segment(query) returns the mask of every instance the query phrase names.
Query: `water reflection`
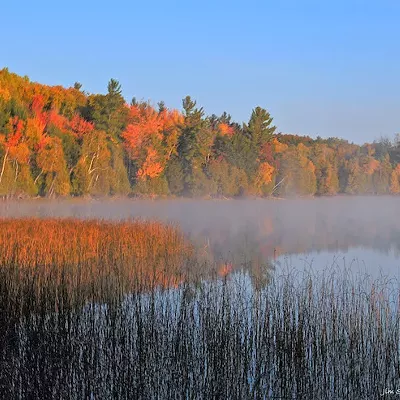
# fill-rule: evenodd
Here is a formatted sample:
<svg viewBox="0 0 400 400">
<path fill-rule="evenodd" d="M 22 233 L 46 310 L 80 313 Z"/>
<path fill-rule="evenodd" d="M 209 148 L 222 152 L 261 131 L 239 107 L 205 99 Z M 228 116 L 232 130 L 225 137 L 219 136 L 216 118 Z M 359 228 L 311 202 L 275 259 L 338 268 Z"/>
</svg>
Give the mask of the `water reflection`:
<svg viewBox="0 0 400 400">
<path fill-rule="evenodd" d="M 391 311 L 387 308 L 389 285 L 385 292 L 374 290 L 365 295 L 364 285 L 355 289 L 346 279 L 305 282 L 290 278 L 274 280 L 259 291 L 254 287 L 249 273 L 234 273 L 227 278 L 182 285 L 175 289 L 162 289 L 129 295 L 117 306 L 92 303 L 74 310 L 61 307 L 57 312 L 30 313 L 20 318 L 13 333 L 13 341 L 0 341 L 1 380 L 0 397 L 6 399 L 106 398 L 123 399 L 217 399 L 221 398 L 246 399 L 288 398 L 295 399 L 357 399 L 378 398 L 381 388 L 395 385 L 399 378 L 398 366 L 400 361 L 399 340 L 400 332 L 398 303 L 394 303 Z"/>
<path fill-rule="evenodd" d="M 176 200 L 172 201 L 135 201 L 127 199 L 120 199 L 101 201 L 68 200 L 62 201 L 5 202 L 0 204 L 0 216 L 76 217 L 81 218 L 123 219 L 131 217 L 153 218 L 176 223 L 183 229 L 198 246 L 199 253 L 205 260 L 218 264 L 222 269 L 229 264 L 231 269 L 259 269 L 272 268 L 274 264 L 272 261 L 285 255 L 308 254 L 314 259 L 314 264 L 325 264 L 323 253 L 332 254 L 365 260 L 371 260 L 371 268 L 377 270 L 380 266 L 391 273 L 397 273 L 397 261 L 400 253 L 400 219 L 394 217 L 400 213 L 400 200 L 394 197 L 343 197 L 318 199 L 274 201 L 262 200 L 213 201 Z M 299 265 L 296 257 L 291 257 L 292 262 Z"/>
<path fill-rule="evenodd" d="M 128 399 L 211 398 L 276 398 L 317 399 L 378 398 L 384 387 L 395 387 L 400 377 L 400 331 L 398 286 L 383 280 L 382 284 L 346 279 L 354 272 L 365 267 L 372 273 L 386 272 L 398 277 L 400 238 L 400 222 L 393 217 L 398 214 L 398 200 L 391 198 L 345 198 L 275 202 L 256 201 L 220 202 L 135 202 L 124 200 L 101 202 L 57 202 L 5 203 L 0 205 L 0 216 L 47 216 L 118 219 L 136 216 L 154 218 L 177 222 L 197 244 L 199 256 L 219 266 L 214 279 L 184 282 L 148 291 L 138 291 L 106 304 L 95 301 L 76 305 L 76 292 L 43 293 L 37 304 L 27 302 L 27 310 L 22 312 L 21 290 L 13 290 L 15 279 L 0 279 L 0 399 L 104 398 Z M 316 272 L 327 271 L 326 280 L 312 280 L 302 272 L 308 269 Z M 342 266 L 347 268 L 348 275 L 334 275 Z"/>
</svg>

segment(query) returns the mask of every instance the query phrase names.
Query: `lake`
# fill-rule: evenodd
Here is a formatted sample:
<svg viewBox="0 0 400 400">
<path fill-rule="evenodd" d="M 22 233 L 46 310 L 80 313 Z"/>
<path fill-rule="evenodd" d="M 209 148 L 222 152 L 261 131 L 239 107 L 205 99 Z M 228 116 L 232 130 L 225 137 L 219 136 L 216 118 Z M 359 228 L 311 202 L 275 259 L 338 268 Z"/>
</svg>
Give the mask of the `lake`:
<svg viewBox="0 0 400 400">
<path fill-rule="evenodd" d="M 341 197 L 283 200 L 164 200 L 150 201 L 123 199 L 97 200 L 64 200 L 52 201 L 44 200 L 8 202 L 0 203 L 0 216 L 17 217 L 53 217 L 96 218 L 118 220 L 136 217 L 162 220 L 178 224 L 197 244 L 208 261 L 233 263 L 233 268 L 291 267 L 301 269 L 311 267 L 315 271 L 350 266 L 376 277 L 382 274 L 399 278 L 400 228 L 400 198 L 388 196 L 376 197 Z"/>
<path fill-rule="evenodd" d="M 53 266 L 57 280 L 34 270 L 5 263 L 0 273 L 0 398 L 21 399 L 231 399 L 377 399 L 386 388 L 400 388 L 400 297 L 399 293 L 400 199 L 395 197 L 336 197 L 319 199 L 203 201 L 186 200 L 138 201 L 123 199 L 98 200 L 24 201 L 0 203 L 0 217 L 70 217 L 88 219 L 124 220 L 136 217 L 166 221 L 178 225 L 196 245 L 198 261 L 190 264 L 194 278 L 173 280 L 173 285 L 143 286 L 144 290 L 124 291 L 126 279 L 115 262 L 104 280 L 97 277 L 105 261 L 100 257 L 97 271 L 89 282 L 68 278 L 68 269 L 62 270 L 58 264 Z M 4 250 L 11 256 L 27 249 L 22 245 L 11 247 L 6 237 Z M 194 273 L 208 265 L 216 266 L 218 274 L 208 268 L 199 277 Z M 110 252 L 120 249 L 111 243 Z M 86 268 L 77 262 L 77 270 Z M 57 240 L 54 246 L 63 251 Z"/>
</svg>

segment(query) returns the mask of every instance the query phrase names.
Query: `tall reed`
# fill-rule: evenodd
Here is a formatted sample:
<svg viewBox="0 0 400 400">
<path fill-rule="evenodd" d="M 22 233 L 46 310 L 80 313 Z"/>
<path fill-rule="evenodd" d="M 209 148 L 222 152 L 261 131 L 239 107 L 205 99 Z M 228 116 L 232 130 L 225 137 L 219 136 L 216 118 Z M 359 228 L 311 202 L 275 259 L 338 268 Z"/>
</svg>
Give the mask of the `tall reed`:
<svg viewBox="0 0 400 400">
<path fill-rule="evenodd" d="M 98 260 L 76 255 L 73 266 L 60 256 L 62 247 L 47 246 L 47 259 L 35 252 L 34 264 L 27 263 L 31 256 L 15 247 L 3 261 L 0 285 L 0 344 L 0 398 L 9 399 L 285 399 L 376 399 L 385 388 L 398 389 L 400 377 L 400 333 L 399 282 L 386 280 L 370 281 L 368 277 L 328 273 L 318 276 L 293 272 L 289 274 L 275 273 L 266 284 L 258 285 L 249 271 L 232 273 L 228 268 L 212 279 L 188 277 L 184 271 L 174 284 L 147 285 L 127 287 L 121 275 L 115 273 L 120 265 L 130 283 L 137 281 L 137 274 L 130 279 L 127 255 L 118 255 L 125 240 L 117 232 L 119 227 L 126 227 L 121 231 L 133 233 L 128 226 L 115 224 L 108 227 L 114 234 L 105 233 L 89 224 L 92 239 L 66 243 L 70 235 L 65 235 L 65 254 L 75 254 L 73 249 L 94 247 Z M 155 253 L 151 236 L 141 233 L 135 237 L 146 238 L 140 243 L 130 241 L 134 249 L 124 248 L 136 260 L 141 258 L 174 273 L 172 260 L 182 261 L 189 245 L 176 239 L 176 248 L 166 259 L 161 245 Z M 112 285 L 94 280 L 97 274 L 88 275 L 90 284 L 96 287 L 97 297 L 84 297 L 85 301 L 76 301 L 84 279 L 73 276 L 68 278 L 54 272 L 58 263 L 73 268 L 86 265 L 98 273 L 100 281 L 107 278 L 101 270 L 101 262 L 112 260 L 107 270 L 115 281 Z M 39 238 L 38 221 L 26 221 L 33 236 Z M 0 234 L 3 239 L 21 237 L 19 228 Z M 47 221 L 58 227 L 75 223 L 84 230 L 85 226 L 73 221 Z M 112 245 L 93 246 L 103 236 L 115 240 Z M 145 272 L 154 268 L 138 261 L 146 282 L 151 275 Z M 175 232 L 150 224 L 151 232 Z M 141 223 L 130 222 L 140 232 L 149 232 Z M 48 264 L 40 278 L 32 271 Z M 17 269 L 10 268 L 18 259 L 21 264 Z M 114 289 L 116 302 L 108 300 Z M 175 237 L 172 233 L 153 237 Z M 200 262 L 190 268 L 201 267 Z"/>
</svg>

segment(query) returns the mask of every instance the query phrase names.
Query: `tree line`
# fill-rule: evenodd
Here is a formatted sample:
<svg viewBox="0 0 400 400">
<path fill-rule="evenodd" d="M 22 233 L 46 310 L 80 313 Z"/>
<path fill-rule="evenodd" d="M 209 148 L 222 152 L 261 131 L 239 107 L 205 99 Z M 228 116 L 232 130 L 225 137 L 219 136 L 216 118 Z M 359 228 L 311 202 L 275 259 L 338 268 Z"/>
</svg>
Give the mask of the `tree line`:
<svg viewBox="0 0 400 400">
<path fill-rule="evenodd" d="M 121 85 L 114 78 L 109 81 L 106 94 L 86 94 L 79 83 L 70 88 L 42 85 L 10 72 L 6 68 L 0 71 L 0 197 L 63 196 L 93 196 L 126 195 L 203 197 L 272 196 L 356 194 L 400 194 L 400 140 L 385 138 L 360 146 L 339 138 L 315 139 L 305 136 L 283 134 L 278 132 L 268 111 L 260 107 L 254 108 L 247 124 L 237 124 L 226 111 L 220 116 L 208 116 L 189 95 L 182 101 L 182 111 L 170 109 L 161 101 L 155 108 L 150 103 L 133 99 L 129 105 L 122 95 Z"/>
</svg>

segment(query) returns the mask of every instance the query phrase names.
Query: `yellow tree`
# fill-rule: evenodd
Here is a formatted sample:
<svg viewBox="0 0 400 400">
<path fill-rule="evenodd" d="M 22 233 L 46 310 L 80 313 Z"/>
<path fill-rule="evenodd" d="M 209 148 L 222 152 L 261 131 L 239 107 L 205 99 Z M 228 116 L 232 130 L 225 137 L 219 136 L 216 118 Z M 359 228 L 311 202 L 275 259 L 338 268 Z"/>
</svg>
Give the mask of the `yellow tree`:
<svg viewBox="0 0 400 400">
<path fill-rule="evenodd" d="M 176 110 L 171 110 L 165 109 L 160 112 L 158 117 L 161 121 L 161 128 L 163 136 L 163 144 L 165 155 L 167 162 L 173 155 L 177 155 L 177 150 L 178 142 L 180 131 L 184 122 L 184 116 Z"/>
<path fill-rule="evenodd" d="M 39 144 L 36 160 L 37 164 L 45 178 L 45 186 L 43 190 L 46 195 L 50 197 L 54 195 L 68 195 L 70 192 L 70 183 L 61 140 L 57 137 L 45 137 Z"/>
<path fill-rule="evenodd" d="M 265 192 L 269 190 L 265 188 L 269 187 L 268 186 L 273 180 L 273 179 L 275 168 L 272 166 L 267 162 L 264 162 L 260 163 L 256 174 L 254 182 L 254 186 L 256 190 L 256 194 L 260 195 L 261 194 L 265 194 Z"/>
<path fill-rule="evenodd" d="M 336 155 L 335 151 L 325 144 L 318 143 L 313 146 L 312 153 L 312 160 L 315 166 L 315 172 L 317 184 L 317 193 L 320 195 L 335 195 L 339 190 L 339 182 Z"/>
<path fill-rule="evenodd" d="M 400 184 L 399 180 L 400 174 L 400 164 L 397 164 L 396 168 L 392 171 L 390 178 L 390 193 L 393 194 L 399 194 L 400 192 Z"/>
<path fill-rule="evenodd" d="M 280 166 L 279 175 L 277 180 L 278 184 L 277 191 L 279 194 L 287 196 L 294 195 L 313 195 L 316 191 L 316 183 L 315 166 L 313 162 L 307 158 L 310 151 L 308 147 L 300 143 L 297 147 L 291 147 L 283 153 L 280 162 Z"/>
<path fill-rule="evenodd" d="M 392 170 L 392 166 L 390 162 L 389 155 L 386 155 L 381 162 L 377 161 L 377 167 L 374 171 L 372 178 L 373 189 L 375 194 L 385 194 L 390 193 L 390 181 Z"/>
<path fill-rule="evenodd" d="M 110 164 L 111 158 L 111 152 L 108 145 L 107 134 L 103 131 L 94 130 L 83 137 L 82 151 L 81 156 L 75 168 L 73 182 L 74 193 L 81 195 L 87 194 L 100 195 L 107 195 L 110 193 L 111 181 L 111 168 Z"/>
<path fill-rule="evenodd" d="M 282 143 L 276 138 L 274 138 L 272 142 L 274 152 L 277 153 L 282 153 L 288 149 L 288 145 L 284 143 Z"/>
<path fill-rule="evenodd" d="M 400 193 L 400 189 L 399 178 L 398 174 L 393 170 L 391 174 L 390 181 L 390 193 L 393 194 L 398 194 Z"/>
</svg>

